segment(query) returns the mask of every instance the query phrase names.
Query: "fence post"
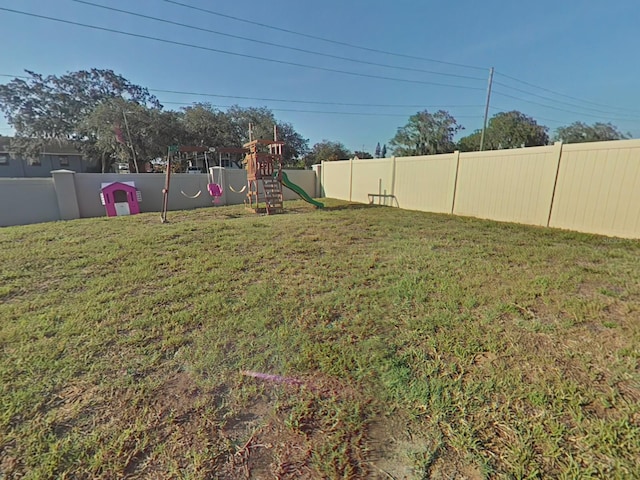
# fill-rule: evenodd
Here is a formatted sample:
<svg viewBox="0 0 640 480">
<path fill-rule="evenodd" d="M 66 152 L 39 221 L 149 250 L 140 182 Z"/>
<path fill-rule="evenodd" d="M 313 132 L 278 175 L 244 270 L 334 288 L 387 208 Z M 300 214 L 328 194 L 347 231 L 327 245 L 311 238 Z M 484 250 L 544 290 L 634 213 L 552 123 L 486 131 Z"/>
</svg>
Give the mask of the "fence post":
<svg viewBox="0 0 640 480">
<path fill-rule="evenodd" d="M 51 172 L 61 219 L 65 220 L 80 219 L 79 207 L 74 178 L 75 172 L 70 170 L 56 170 Z"/>
<path fill-rule="evenodd" d="M 353 201 L 352 200 L 352 195 L 353 175 L 353 158 L 350 158 L 349 163 L 350 161 L 350 174 L 349 181 L 350 183 L 349 188 L 349 202 Z"/>
<path fill-rule="evenodd" d="M 549 227 L 552 214 L 555 197 L 560 166 L 562 153 L 563 142 L 554 142 L 554 148 L 557 165 L 556 166 L 556 171 L 549 210 L 549 213 L 546 226 Z"/>
<path fill-rule="evenodd" d="M 459 168 L 460 158 L 460 152 L 461 151 L 458 150 L 454 151 L 454 152 L 456 164 L 455 179 L 454 180 L 453 193 L 452 200 L 451 213 L 453 216 L 454 212 L 455 204 L 457 192 L 457 185 Z"/>
<path fill-rule="evenodd" d="M 322 190 L 321 174 L 322 170 L 322 164 L 313 164 L 312 168 L 315 174 L 314 194 L 314 198 L 323 197 Z"/>
<path fill-rule="evenodd" d="M 396 159 L 395 155 L 394 155 L 391 160 L 391 164 L 392 166 L 390 191 L 391 197 L 391 206 L 393 206 L 393 203 L 395 198 L 395 194 L 396 172 Z"/>
</svg>

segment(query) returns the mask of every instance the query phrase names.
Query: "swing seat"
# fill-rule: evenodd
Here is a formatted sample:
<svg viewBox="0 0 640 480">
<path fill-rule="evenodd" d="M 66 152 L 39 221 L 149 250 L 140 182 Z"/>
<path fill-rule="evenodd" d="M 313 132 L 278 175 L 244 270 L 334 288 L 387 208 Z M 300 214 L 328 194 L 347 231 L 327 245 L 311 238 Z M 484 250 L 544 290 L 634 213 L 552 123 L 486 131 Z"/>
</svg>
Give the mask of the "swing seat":
<svg viewBox="0 0 640 480">
<path fill-rule="evenodd" d="M 223 192 L 222 187 L 218 184 L 214 183 L 210 183 L 209 185 L 208 183 L 208 188 L 209 194 L 213 197 L 218 197 L 222 196 Z"/>
</svg>

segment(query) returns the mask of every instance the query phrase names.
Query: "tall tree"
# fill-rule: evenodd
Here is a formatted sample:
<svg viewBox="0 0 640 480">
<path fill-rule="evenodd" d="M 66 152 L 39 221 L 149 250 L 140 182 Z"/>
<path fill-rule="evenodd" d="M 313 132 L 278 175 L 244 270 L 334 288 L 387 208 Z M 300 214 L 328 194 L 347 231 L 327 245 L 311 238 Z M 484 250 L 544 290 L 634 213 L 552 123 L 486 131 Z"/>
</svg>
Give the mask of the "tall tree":
<svg viewBox="0 0 640 480">
<path fill-rule="evenodd" d="M 242 141 L 239 137 L 231 117 L 224 112 L 218 110 L 208 103 L 198 103 L 183 109 L 183 114 L 182 119 L 186 137 L 182 143 L 197 146 L 220 147 L 241 146 Z"/>
<path fill-rule="evenodd" d="M 492 145 L 492 149 L 500 148 L 504 149 L 525 147 L 547 145 L 549 140 L 547 127 L 537 124 L 536 120 L 518 111 L 512 111 L 508 112 L 502 112 L 495 115 L 490 119 L 488 132 L 489 134 L 487 138 Z"/>
<path fill-rule="evenodd" d="M 381 158 L 386 158 L 387 152 L 387 148 L 386 144 L 384 144 L 381 151 Z"/>
<path fill-rule="evenodd" d="M 480 151 L 481 130 L 477 130 L 471 134 L 467 136 L 461 138 L 458 142 L 458 149 L 463 152 Z"/>
<path fill-rule="evenodd" d="M 432 114 L 425 110 L 411 116 L 407 124 L 399 129 L 390 143 L 395 155 L 402 156 L 424 155 L 453 152 L 455 148 L 454 135 L 463 128 L 448 112 L 440 110 Z"/>
<path fill-rule="evenodd" d="M 352 153 L 340 142 L 329 141 L 325 139 L 315 144 L 314 145 L 309 153 L 305 158 L 305 162 L 307 165 L 311 165 L 319 163 L 323 161 L 334 161 L 347 159 L 351 157 Z"/>
<path fill-rule="evenodd" d="M 506 149 L 545 145 L 549 143 L 548 128 L 542 125 L 538 125 L 535 119 L 518 111 L 511 111 L 509 112 L 501 112 L 495 115 L 490 119 L 485 133 L 485 137 L 483 149 L 488 150 Z M 458 146 L 461 151 L 476 151 L 480 149 L 481 131 L 477 130 L 472 134 L 460 139 Z"/>
<path fill-rule="evenodd" d="M 235 145 L 228 146 L 240 146 L 249 141 L 249 124 L 253 125 L 253 138 L 273 139 L 273 131 L 274 125 L 277 126 L 278 140 L 285 141 L 285 147 L 283 150 L 283 161 L 285 165 L 293 165 L 297 164 L 298 159 L 304 156 L 308 151 L 308 140 L 295 131 L 294 127 L 289 123 L 277 121 L 273 113 L 270 109 L 264 107 L 258 108 L 251 107 L 247 108 L 236 106 L 231 106 L 226 113 L 231 124 Z"/>
<path fill-rule="evenodd" d="M 278 134 L 278 138 L 284 141 L 285 145 L 283 151 L 283 162 L 285 166 L 296 166 L 300 164 L 309 150 L 309 141 L 296 131 L 291 123 L 277 121 Z"/>
<path fill-rule="evenodd" d="M 379 141 L 376 146 L 374 154 L 375 154 L 375 158 L 380 158 L 381 156 L 381 149 Z"/>
<path fill-rule="evenodd" d="M 353 155 L 358 157 L 360 159 L 370 159 L 374 158 L 371 154 L 365 151 L 355 151 L 354 150 Z"/>
<path fill-rule="evenodd" d="M 162 156 L 170 144 L 181 143 L 185 136 L 182 128 L 181 115 L 177 112 L 165 112 L 157 108 L 149 108 L 138 103 L 120 98 L 114 98 L 103 101 L 78 124 L 78 129 L 84 133 L 86 139 L 84 148 L 91 156 L 100 158 L 103 172 L 109 171 L 110 167 L 114 161 L 126 162 L 131 164 L 134 170 L 144 171 L 144 163 Z M 137 162 L 137 168 L 134 162 L 134 157 Z"/>
<path fill-rule="evenodd" d="M 601 123 L 597 122 L 592 125 L 588 125 L 581 122 L 575 122 L 569 125 L 557 128 L 554 138 L 565 143 L 577 143 L 603 141 L 627 139 L 632 135 L 622 133 L 617 127 L 610 123 Z"/>
<path fill-rule="evenodd" d="M 28 79 L 16 78 L 8 83 L 0 86 L 0 107 L 8 122 L 17 131 L 11 146 L 16 152 L 25 156 L 37 156 L 51 139 L 71 141 L 84 153 L 91 150 L 93 138 L 80 129 L 78 124 L 106 99 L 121 98 L 138 104 L 161 109 L 160 103 L 147 89 L 134 84 L 111 70 L 92 69 L 72 72 L 59 76 L 51 75 L 45 76 L 26 70 Z"/>
</svg>

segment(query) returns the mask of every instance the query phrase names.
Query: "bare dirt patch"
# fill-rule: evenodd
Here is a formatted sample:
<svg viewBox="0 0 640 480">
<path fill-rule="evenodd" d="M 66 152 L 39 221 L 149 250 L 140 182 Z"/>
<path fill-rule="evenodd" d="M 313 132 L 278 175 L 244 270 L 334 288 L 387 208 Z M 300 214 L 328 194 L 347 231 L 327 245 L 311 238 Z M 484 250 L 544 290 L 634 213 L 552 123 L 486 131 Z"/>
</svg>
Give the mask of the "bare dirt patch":
<svg viewBox="0 0 640 480">
<path fill-rule="evenodd" d="M 416 460 L 412 455 L 420 455 L 433 448 L 430 442 L 426 439 L 412 435 L 404 421 L 398 419 L 386 418 L 377 420 L 371 423 L 367 432 L 367 443 L 369 451 L 367 456 L 367 460 L 371 467 L 373 478 L 380 479 L 414 480 L 422 478 L 421 472 L 416 469 Z"/>
<path fill-rule="evenodd" d="M 311 378 L 298 379 L 291 383 L 267 383 L 262 395 L 233 415 L 226 419 L 222 432 L 231 447 L 224 464 L 218 472 L 219 478 L 231 480 L 273 478 L 282 479 L 353 478 L 364 478 L 370 471 L 364 460 L 363 419 L 351 417 L 358 409 L 353 401 L 356 391 L 334 379 L 315 376 Z M 251 381 L 261 382 L 260 378 Z M 326 460 L 335 457 L 334 461 Z"/>
</svg>

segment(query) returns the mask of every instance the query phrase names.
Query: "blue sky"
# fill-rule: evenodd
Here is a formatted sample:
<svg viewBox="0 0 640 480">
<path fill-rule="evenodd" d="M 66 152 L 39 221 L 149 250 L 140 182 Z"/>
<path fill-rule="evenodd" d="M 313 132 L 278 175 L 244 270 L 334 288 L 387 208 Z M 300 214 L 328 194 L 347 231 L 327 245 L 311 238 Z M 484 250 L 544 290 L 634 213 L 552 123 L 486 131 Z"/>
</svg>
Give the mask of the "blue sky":
<svg viewBox="0 0 640 480">
<path fill-rule="evenodd" d="M 325 0 L 321 2 L 295 0 L 174 1 L 228 16 L 215 15 L 162 0 L 86 0 L 94 3 L 197 27 L 187 28 L 106 10 L 71 0 L 0 0 L 0 7 L 220 50 L 216 52 L 75 26 L 0 10 L 3 44 L 1 74 L 17 75 L 28 69 L 44 74 L 57 74 L 95 67 L 112 69 L 136 83 L 152 89 L 211 94 L 216 96 L 202 96 L 152 91 L 167 108 L 178 109 L 181 103 L 208 101 L 223 108 L 230 105 L 270 107 L 279 119 L 290 123 L 313 144 L 323 139 L 339 141 L 351 149 L 373 151 L 377 142 L 387 143 L 412 114 L 420 110 L 447 110 L 465 127 L 464 136 L 481 127 L 489 68 L 496 67 L 490 113 L 517 109 L 553 129 L 574 122 L 610 122 L 640 138 L 640 34 L 638 30 L 640 3 L 636 0 L 578 0 L 525 2 L 510 0 L 411 0 Z M 359 49 L 234 20 L 229 16 L 370 49 Z M 325 54 L 321 56 L 197 30 L 205 29 Z M 239 54 L 308 66 L 307 67 L 243 57 Z M 11 134 L 5 121 L 1 120 L 0 134 Z M 325 55 L 345 57 L 379 66 L 332 58 Z M 274 100 L 247 100 L 239 96 Z M 401 54 L 391 55 L 371 50 Z"/>
</svg>

